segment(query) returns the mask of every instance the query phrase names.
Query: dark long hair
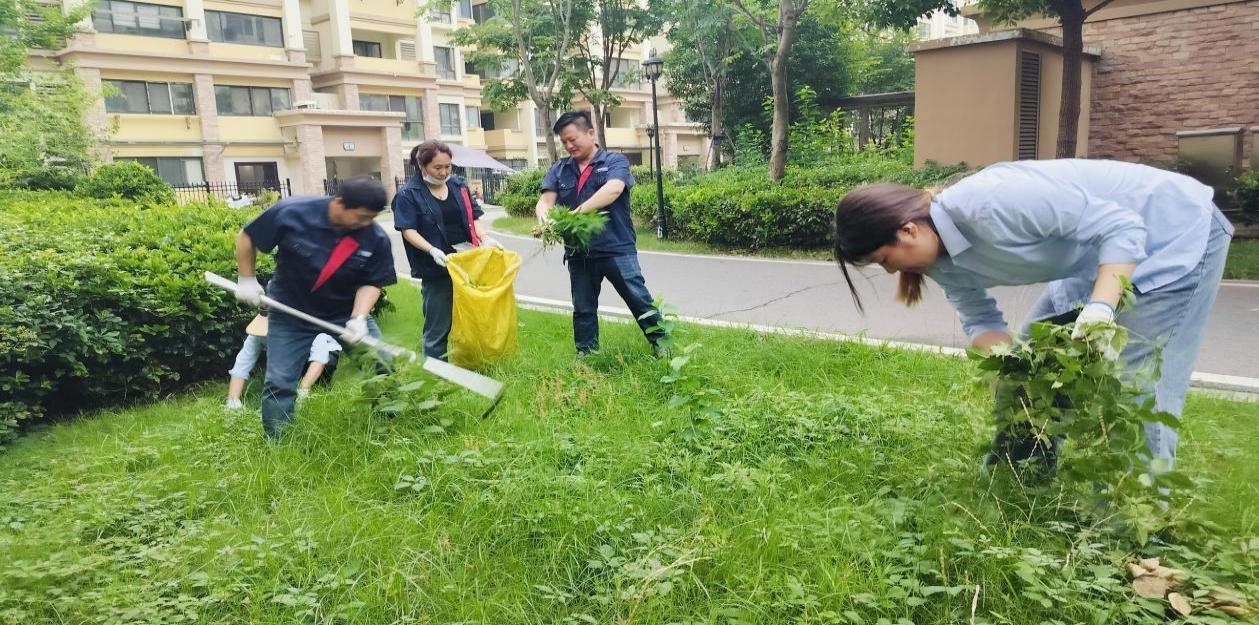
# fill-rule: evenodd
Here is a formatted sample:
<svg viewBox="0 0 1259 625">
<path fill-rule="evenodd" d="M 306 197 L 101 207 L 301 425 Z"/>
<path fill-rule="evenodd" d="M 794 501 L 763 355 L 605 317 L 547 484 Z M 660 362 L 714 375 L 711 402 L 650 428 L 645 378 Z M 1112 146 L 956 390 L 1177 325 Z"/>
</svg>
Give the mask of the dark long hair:
<svg viewBox="0 0 1259 625">
<path fill-rule="evenodd" d="M 897 242 L 897 233 L 902 226 L 911 222 L 919 222 L 934 227 L 930 218 L 930 193 L 913 187 L 889 183 L 880 183 L 858 187 L 848 192 L 838 204 L 835 215 L 835 256 L 858 309 L 865 312 L 847 266 L 862 266 L 868 263 L 867 257 L 879 248 Z M 921 273 L 901 271 L 896 299 L 912 306 L 921 299 L 924 277 Z"/>
<path fill-rule="evenodd" d="M 438 153 L 443 153 L 453 159 L 453 154 L 451 148 L 446 144 L 442 142 L 434 140 L 430 140 L 421 143 L 414 147 L 410 154 L 410 160 L 417 172 L 417 177 L 423 175 L 422 168 L 432 162 Z"/>
</svg>

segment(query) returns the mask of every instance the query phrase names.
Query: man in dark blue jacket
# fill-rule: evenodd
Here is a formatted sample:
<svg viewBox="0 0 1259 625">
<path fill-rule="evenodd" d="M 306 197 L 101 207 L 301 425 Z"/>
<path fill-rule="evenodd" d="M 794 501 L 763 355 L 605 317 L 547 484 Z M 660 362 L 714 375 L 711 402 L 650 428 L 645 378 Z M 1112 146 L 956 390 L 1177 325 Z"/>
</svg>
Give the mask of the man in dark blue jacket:
<svg viewBox="0 0 1259 625">
<path fill-rule="evenodd" d="M 257 307 L 264 292 L 255 277 L 256 251 L 276 253 L 276 271 L 267 288 L 268 297 L 327 321 L 347 327 L 340 339 L 353 345 L 368 334 L 368 316 L 380 296 L 382 288 L 397 282 L 389 237 L 373 220 L 386 204 L 386 192 L 379 182 L 366 177 L 343 181 L 336 196 L 295 196 L 279 201 L 242 229 L 235 242 L 238 273 L 237 300 Z M 276 439 L 291 420 L 295 408 L 297 380 L 305 366 L 311 343 L 322 329 L 274 310 L 270 311 L 267 341 L 267 364 L 262 401 L 262 419 L 266 437 Z"/>
<path fill-rule="evenodd" d="M 658 329 L 659 313 L 647 288 L 637 259 L 636 238 L 630 207 L 630 189 L 635 183 L 628 160 L 623 154 L 605 150 L 596 144 L 596 133 L 587 112 L 565 112 L 552 127 L 570 157 L 559 159 L 548 171 L 541 184 L 542 193 L 534 211 L 539 221 L 547 220 L 547 213 L 557 204 L 582 213 L 602 211 L 608 214 L 609 219 L 603 231 L 593 236 L 586 251 L 566 247 L 565 258 L 569 271 L 573 305 L 574 340 L 579 354 L 585 354 L 599 350 L 598 301 L 603 280 L 607 279 L 630 309 L 647 338 L 659 354 L 663 350 L 664 334 Z"/>
</svg>

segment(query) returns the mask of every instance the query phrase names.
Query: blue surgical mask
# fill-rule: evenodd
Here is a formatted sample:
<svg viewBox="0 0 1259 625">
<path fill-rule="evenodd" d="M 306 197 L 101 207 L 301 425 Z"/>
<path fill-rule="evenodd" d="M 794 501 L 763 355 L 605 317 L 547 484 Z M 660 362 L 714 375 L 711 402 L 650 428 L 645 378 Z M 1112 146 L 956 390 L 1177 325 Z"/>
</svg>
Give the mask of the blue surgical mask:
<svg viewBox="0 0 1259 625">
<path fill-rule="evenodd" d="M 423 174 L 422 178 L 424 182 L 432 186 L 438 186 L 444 184 L 448 178 L 436 178 L 431 176 L 427 174 Z"/>
</svg>

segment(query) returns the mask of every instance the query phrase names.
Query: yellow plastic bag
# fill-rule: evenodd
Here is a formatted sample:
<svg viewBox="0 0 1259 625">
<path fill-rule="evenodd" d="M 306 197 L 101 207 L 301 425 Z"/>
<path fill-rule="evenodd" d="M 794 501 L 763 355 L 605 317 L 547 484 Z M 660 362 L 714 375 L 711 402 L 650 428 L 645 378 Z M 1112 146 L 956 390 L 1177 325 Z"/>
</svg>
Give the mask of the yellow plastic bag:
<svg viewBox="0 0 1259 625">
<path fill-rule="evenodd" d="M 517 315 L 513 284 L 521 263 L 521 258 L 516 252 L 489 247 L 479 247 L 468 251 L 449 255 L 447 261 L 447 270 L 451 277 L 453 285 L 452 325 L 448 343 L 450 362 L 459 366 L 474 369 L 515 354 L 517 350 Z"/>
</svg>

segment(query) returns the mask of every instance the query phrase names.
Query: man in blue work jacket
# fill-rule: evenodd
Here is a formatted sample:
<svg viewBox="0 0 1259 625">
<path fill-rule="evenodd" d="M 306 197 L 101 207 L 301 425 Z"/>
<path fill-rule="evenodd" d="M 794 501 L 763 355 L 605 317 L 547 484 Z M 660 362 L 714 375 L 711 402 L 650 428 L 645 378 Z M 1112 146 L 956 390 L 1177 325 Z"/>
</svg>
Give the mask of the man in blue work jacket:
<svg viewBox="0 0 1259 625">
<path fill-rule="evenodd" d="M 573 307 L 574 338 L 578 354 L 588 354 L 599 349 L 597 308 L 602 282 L 606 278 L 628 306 L 648 340 L 659 355 L 664 349 L 661 339 L 666 335 L 658 329 L 659 313 L 647 288 L 637 259 L 636 238 L 630 211 L 630 189 L 635 183 L 627 158 L 622 154 L 608 151 L 597 145 L 595 132 L 588 113 L 570 111 L 561 115 L 553 127 L 569 156 L 559 160 L 550 167 L 541 184 L 542 192 L 534 210 L 539 221 L 546 221 L 548 212 L 557 204 L 584 213 L 599 211 L 607 213 L 609 220 L 601 232 L 593 236 L 586 252 L 566 246 L 565 261 L 569 270 Z"/>
<path fill-rule="evenodd" d="M 316 317 L 347 328 L 341 339 L 353 345 L 369 334 L 368 315 L 378 300 L 382 288 L 397 282 L 390 239 L 374 219 L 387 203 L 386 191 L 378 181 L 365 177 L 342 181 L 335 196 L 296 196 L 280 200 L 243 228 L 237 237 L 235 254 L 238 266 L 237 300 L 258 307 L 263 291 L 255 276 L 256 253 L 276 251 L 276 270 L 267 287 L 268 297 Z M 312 341 L 323 329 L 271 309 L 267 337 L 267 362 L 261 409 L 264 432 L 268 439 L 276 439 L 291 420 L 295 409 L 297 381 L 304 368 Z"/>
</svg>

